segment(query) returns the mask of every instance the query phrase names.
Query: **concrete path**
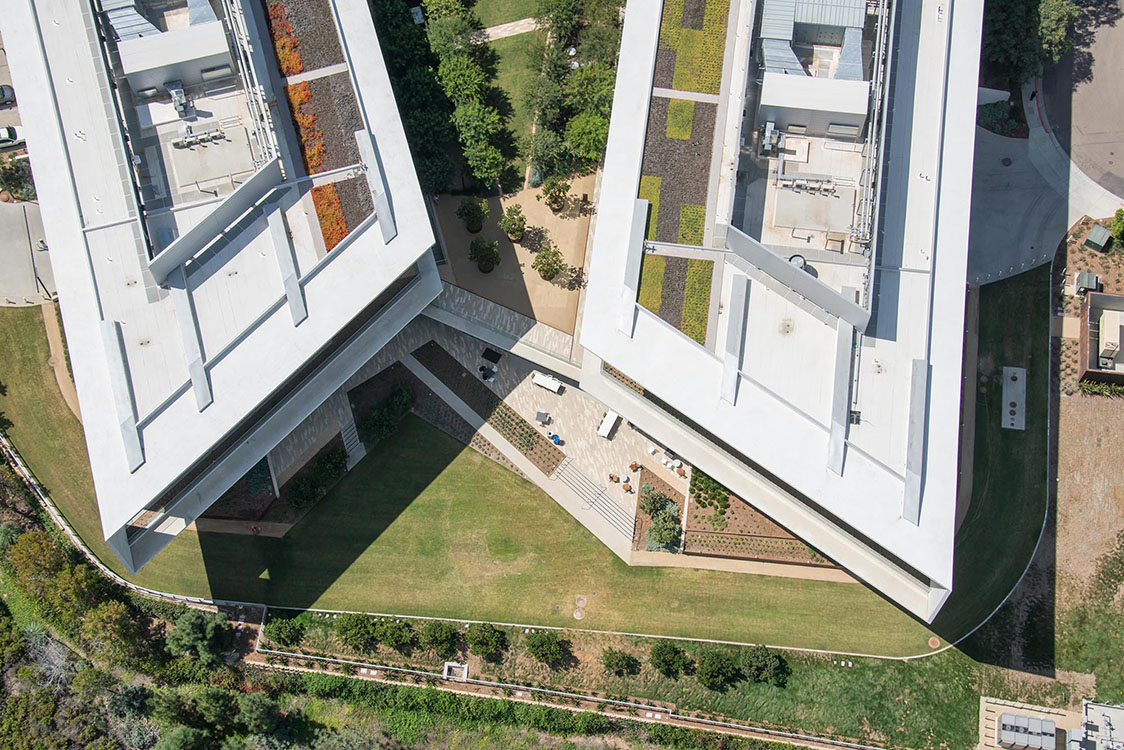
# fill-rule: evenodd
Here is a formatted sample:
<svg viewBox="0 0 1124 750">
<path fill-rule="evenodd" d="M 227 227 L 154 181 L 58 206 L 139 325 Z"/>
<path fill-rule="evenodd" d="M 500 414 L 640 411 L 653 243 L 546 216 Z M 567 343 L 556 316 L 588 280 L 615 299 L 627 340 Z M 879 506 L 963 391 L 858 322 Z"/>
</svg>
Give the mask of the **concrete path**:
<svg viewBox="0 0 1124 750">
<path fill-rule="evenodd" d="M 66 364 L 66 353 L 55 309 L 55 303 L 51 301 L 43 301 L 41 306 L 50 352 L 49 364 L 54 372 L 60 392 L 65 402 L 77 419 L 81 422 L 81 415 L 75 387 Z"/>
<path fill-rule="evenodd" d="M 26 306 L 39 304 L 46 299 L 51 299 L 55 292 L 54 281 L 47 251 L 38 249 L 43 232 L 38 203 L 4 203 L 0 202 L 0 270 L 0 306 Z"/>
<path fill-rule="evenodd" d="M 638 566 L 654 566 L 687 568 L 764 575 L 812 580 L 848 583 L 857 583 L 856 579 L 843 569 L 723 558 L 707 558 L 688 555 L 661 552 L 633 551 L 629 563 Z"/>
<path fill-rule="evenodd" d="M 687 100 L 718 105 L 720 96 L 718 95 L 689 91 L 683 91 L 667 88 L 657 87 L 653 87 L 652 91 L 652 95 L 656 97 Z"/>
<path fill-rule="evenodd" d="M 1008 277 L 1051 261 L 1059 243 L 1073 224 L 1086 214 L 1096 218 L 1111 216 L 1124 202 L 1092 180 L 1073 163 L 1052 134 L 1039 94 L 1033 101 L 1029 96 L 1035 89 L 1035 81 L 1030 81 L 1023 89 L 1030 133 L 1028 139 L 1006 138 L 977 127 L 973 182 L 968 279 L 974 283 L 987 283 Z"/>
<path fill-rule="evenodd" d="M 536 29 L 536 24 L 533 18 L 522 19 L 490 27 L 482 30 L 476 34 L 476 39 L 481 42 L 489 42 L 504 38 L 529 32 Z"/>
<path fill-rule="evenodd" d="M 308 71 L 306 71 L 286 77 L 282 78 L 284 85 L 289 86 L 322 78 L 341 73 L 348 73 L 348 68 L 347 63 L 339 63 Z"/>
<path fill-rule="evenodd" d="M 293 524 L 269 522 L 255 522 L 236 520 L 199 518 L 187 528 L 200 532 L 264 536 L 266 537 L 281 538 L 292 528 Z M 258 533 L 254 534 L 254 528 L 258 529 Z"/>
</svg>

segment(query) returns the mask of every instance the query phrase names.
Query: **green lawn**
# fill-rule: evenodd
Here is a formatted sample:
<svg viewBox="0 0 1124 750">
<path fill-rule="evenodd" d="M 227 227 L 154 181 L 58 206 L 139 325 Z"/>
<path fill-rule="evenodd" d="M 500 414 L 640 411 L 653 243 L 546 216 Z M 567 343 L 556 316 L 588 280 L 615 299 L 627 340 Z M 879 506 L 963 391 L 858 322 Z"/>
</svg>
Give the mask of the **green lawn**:
<svg viewBox="0 0 1124 750">
<path fill-rule="evenodd" d="M 713 271 L 713 261 L 693 258 L 688 260 L 687 274 L 680 328 L 684 333 L 699 343 L 705 345 L 711 297 L 711 286 Z"/>
<path fill-rule="evenodd" d="M 537 0 L 477 0 L 473 7 L 475 13 L 484 28 L 535 16 Z"/>
<path fill-rule="evenodd" d="M 508 125 L 517 140 L 530 134 L 534 114 L 526 104 L 526 90 L 539 74 L 543 62 L 536 52 L 541 52 L 545 36 L 543 32 L 536 31 L 495 40 L 489 43 L 489 47 L 496 53 L 498 60 L 495 84 L 508 95 L 512 111 Z"/>
<path fill-rule="evenodd" d="M 978 358 L 981 377 L 977 383 L 973 495 L 964 521 L 955 539 L 954 590 L 933 626 L 938 633 L 952 641 L 975 626 L 998 605 L 1019 579 L 1033 551 L 1041 526 L 1047 498 L 1047 396 L 1050 361 L 1049 348 L 1050 303 L 1049 292 L 1050 269 L 1045 266 L 980 288 L 979 335 Z M 1007 430 L 1000 427 L 1002 386 L 1001 379 L 1003 366 L 1027 367 L 1027 430 Z"/>
</svg>

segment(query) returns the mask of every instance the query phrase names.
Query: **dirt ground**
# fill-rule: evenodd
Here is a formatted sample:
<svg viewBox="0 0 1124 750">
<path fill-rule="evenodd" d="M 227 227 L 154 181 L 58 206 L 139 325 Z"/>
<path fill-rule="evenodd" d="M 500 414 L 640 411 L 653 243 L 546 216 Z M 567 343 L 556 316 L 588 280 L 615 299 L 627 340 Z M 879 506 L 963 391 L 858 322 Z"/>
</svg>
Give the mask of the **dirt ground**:
<svg viewBox="0 0 1124 750">
<path fill-rule="evenodd" d="M 534 259 L 534 228 L 540 229 L 560 249 L 568 265 L 580 269 L 584 266 L 591 203 L 584 209 L 581 204 L 583 194 L 593 200 L 595 175 L 570 179 L 570 199 L 565 209 L 556 215 L 536 197 L 540 191 L 533 188 L 499 198 L 489 198 L 489 215 L 480 234 L 470 234 L 455 213 L 463 196 L 442 195 L 435 207 L 439 225 L 449 262 L 441 274 L 452 283 L 547 325 L 571 334 L 575 331 L 581 281 L 565 271 L 550 281 L 543 280 L 531 267 Z M 468 258 L 469 245 L 476 237 L 497 241 L 501 262 L 491 273 L 482 274 Z M 527 233 L 521 243 L 512 243 L 496 224 L 506 207 L 519 203 L 526 218 Z"/>
<path fill-rule="evenodd" d="M 1079 395 L 1068 396 L 1062 395 L 1059 412 L 1058 456 L 1058 517 L 1057 556 L 1059 609 L 1065 609 L 1095 572 L 1097 559 L 1112 548 L 1117 534 L 1124 526 L 1124 483 L 1116 473 L 1121 461 L 1121 447 L 1124 442 L 1124 399 Z"/>
</svg>

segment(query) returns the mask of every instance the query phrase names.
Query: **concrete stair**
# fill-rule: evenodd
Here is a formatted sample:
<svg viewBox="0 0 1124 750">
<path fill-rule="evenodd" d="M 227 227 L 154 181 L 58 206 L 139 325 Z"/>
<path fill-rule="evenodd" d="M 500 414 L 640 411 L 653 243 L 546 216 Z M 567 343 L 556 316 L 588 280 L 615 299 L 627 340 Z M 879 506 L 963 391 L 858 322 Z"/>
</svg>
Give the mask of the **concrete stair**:
<svg viewBox="0 0 1124 750">
<path fill-rule="evenodd" d="M 573 464 L 571 459 L 567 457 L 554 472 L 553 477 L 561 481 L 583 500 L 588 506 L 602 517 L 612 528 L 631 540 L 634 528 L 634 515 L 609 497 L 605 492 L 604 488 L 598 485 Z"/>
<path fill-rule="evenodd" d="M 348 421 L 348 423 L 341 426 L 341 434 L 348 457 L 347 466 L 347 470 L 353 468 L 365 455 L 365 448 L 359 437 L 356 425 L 353 421 Z"/>
</svg>

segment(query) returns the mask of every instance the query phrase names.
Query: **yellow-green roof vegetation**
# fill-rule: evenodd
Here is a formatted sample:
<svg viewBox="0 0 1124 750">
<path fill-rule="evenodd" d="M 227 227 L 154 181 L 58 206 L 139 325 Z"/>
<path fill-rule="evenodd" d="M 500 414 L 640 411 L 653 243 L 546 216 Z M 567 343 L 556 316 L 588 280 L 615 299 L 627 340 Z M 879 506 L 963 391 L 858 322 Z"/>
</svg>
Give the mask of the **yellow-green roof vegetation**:
<svg viewBox="0 0 1124 750">
<path fill-rule="evenodd" d="M 720 88 L 729 6 L 729 0 L 706 0 L 702 30 L 682 28 L 685 0 L 665 0 L 660 35 L 660 45 L 676 50 L 676 55 L 672 87 L 678 90 L 717 94 Z"/>
<path fill-rule="evenodd" d="M 666 266 L 666 257 L 649 254 L 645 254 L 642 260 L 640 285 L 638 298 L 639 304 L 655 314 L 659 313 L 662 300 L 662 289 Z"/>
<path fill-rule="evenodd" d="M 686 245 L 701 246 L 703 242 L 705 209 L 702 205 L 682 204 L 680 210 L 678 242 Z"/>
<path fill-rule="evenodd" d="M 686 140 L 691 137 L 695 108 L 695 102 L 689 100 L 673 99 L 669 101 L 666 130 L 666 136 L 671 139 Z"/>
<path fill-rule="evenodd" d="M 656 237 L 659 207 L 660 193 L 663 178 L 654 176 L 641 175 L 638 197 L 649 201 L 650 205 L 646 235 L 648 241 L 655 241 Z"/>
<path fill-rule="evenodd" d="M 710 260 L 692 258 L 687 261 L 686 283 L 682 307 L 680 330 L 698 343 L 705 345 L 711 294 L 711 282 L 714 265 Z"/>
</svg>

